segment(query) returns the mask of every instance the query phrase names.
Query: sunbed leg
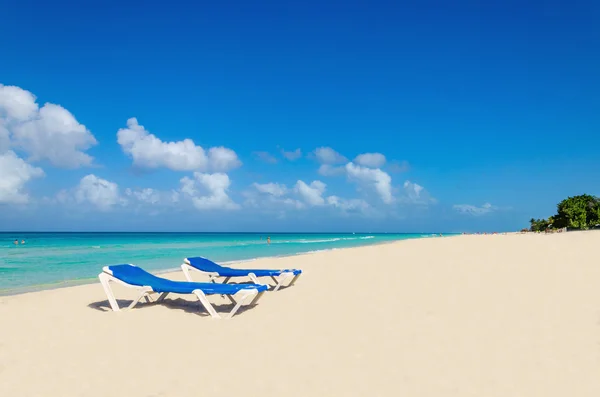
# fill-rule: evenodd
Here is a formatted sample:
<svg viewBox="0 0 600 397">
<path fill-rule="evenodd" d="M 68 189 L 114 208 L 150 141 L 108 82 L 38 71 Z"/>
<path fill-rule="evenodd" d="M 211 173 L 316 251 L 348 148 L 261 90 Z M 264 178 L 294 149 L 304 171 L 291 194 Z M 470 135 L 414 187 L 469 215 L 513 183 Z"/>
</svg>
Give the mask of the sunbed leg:
<svg viewBox="0 0 600 397">
<path fill-rule="evenodd" d="M 101 283 L 106 294 L 110 305 L 113 311 L 120 311 L 120 309 L 117 303 L 111 288 L 109 284 L 110 279 L 108 275 L 106 273 L 102 273 L 98 276 Z"/>
<path fill-rule="evenodd" d="M 152 290 L 147 289 L 143 289 L 142 291 L 136 300 L 135 300 L 128 306 L 127 310 L 129 310 L 136 306 L 139 301 L 143 298 L 147 296 L 147 294 Z"/>
<path fill-rule="evenodd" d="M 300 277 L 301 273 L 298 274 L 294 276 L 294 277 L 288 286 L 293 286 L 297 279 Z"/>
<path fill-rule="evenodd" d="M 274 289 L 274 292 L 279 290 L 283 285 L 283 283 L 294 273 L 289 272 L 285 272 L 281 274 L 278 280 L 274 280 L 276 281 L 276 285 Z"/>
<path fill-rule="evenodd" d="M 237 302 L 232 295 L 225 295 L 230 301 L 232 304 L 236 305 L 237 303 Z"/>
<path fill-rule="evenodd" d="M 233 316 L 239 309 L 246 300 L 250 297 L 257 294 L 255 289 L 250 292 L 242 292 L 241 295 L 243 295 L 238 302 L 234 307 L 227 317 L 229 319 L 233 317 Z"/>
<path fill-rule="evenodd" d="M 169 292 L 164 292 L 160 294 L 158 300 L 157 298 L 157 303 L 161 303 L 169 294 Z"/>
<path fill-rule="evenodd" d="M 205 294 L 200 290 L 199 291 L 198 289 L 193 291 L 193 292 L 197 297 L 202 305 L 209 313 L 213 318 L 217 318 L 217 319 L 221 318 L 214 308 L 207 299 Z"/>
<path fill-rule="evenodd" d="M 261 284 L 258 279 L 256 275 L 253 273 L 249 273 L 248 275 L 251 281 L 255 284 Z"/>
<path fill-rule="evenodd" d="M 213 283 L 217 283 L 216 279 L 217 281 L 218 276 L 210 276 L 211 280 Z M 227 284 L 227 283 L 231 278 L 232 277 L 227 277 L 223 280 L 222 284 Z M 234 299 L 229 295 L 227 295 L 228 299 L 234 304 L 236 303 L 235 300 L 231 300 Z M 226 295 L 221 294 L 222 297 Z"/>
<path fill-rule="evenodd" d="M 193 279 L 192 279 L 188 269 L 188 267 L 186 264 L 182 264 L 181 267 L 182 270 L 184 274 L 187 281 L 192 282 L 193 282 Z"/>
</svg>

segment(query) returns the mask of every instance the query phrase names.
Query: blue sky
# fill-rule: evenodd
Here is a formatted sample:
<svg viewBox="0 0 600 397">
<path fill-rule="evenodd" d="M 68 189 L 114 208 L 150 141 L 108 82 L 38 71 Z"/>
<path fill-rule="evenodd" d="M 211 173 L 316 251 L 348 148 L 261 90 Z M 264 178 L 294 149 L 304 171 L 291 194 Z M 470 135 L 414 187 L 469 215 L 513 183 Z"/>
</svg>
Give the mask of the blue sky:
<svg viewBox="0 0 600 397">
<path fill-rule="evenodd" d="M 561 198 L 581 193 L 600 194 L 598 147 L 600 140 L 600 3 L 591 1 L 499 2 L 420 2 L 406 5 L 389 2 L 221 2 L 103 2 L 83 6 L 80 2 L 18 2 L 2 5 L 0 81 L 0 230 L 394 231 L 475 231 L 514 230 L 526 226 L 529 218 L 550 216 Z M 299 149 L 300 156 L 286 155 Z"/>
</svg>

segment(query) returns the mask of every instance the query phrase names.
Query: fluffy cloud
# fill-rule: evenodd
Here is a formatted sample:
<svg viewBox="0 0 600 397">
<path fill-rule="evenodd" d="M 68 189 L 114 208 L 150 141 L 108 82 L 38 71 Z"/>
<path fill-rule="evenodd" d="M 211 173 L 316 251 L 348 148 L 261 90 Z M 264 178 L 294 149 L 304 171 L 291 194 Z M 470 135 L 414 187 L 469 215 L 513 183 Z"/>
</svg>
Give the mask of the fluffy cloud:
<svg viewBox="0 0 600 397">
<path fill-rule="evenodd" d="M 266 210 L 279 211 L 285 208 L 300 209 L 305 208 L 305 205 L 300 201 L 287 196 L 294 191 L 289 189 L 284 184 L 274 183 L 264 183 L 266 184 L 252 183 L 253 190 L 242 192 L 246 199 L 244 204 L 249 207 L 259 208 L 263 208 Z"/>
<path fill-rule="evenodd" d="M 343 166 L 336 166 L 328 164 L 323 164 L 318 168 L 318 173 L 323 176 L 337 176 L 344 175 L 346 171 L 345 167 Z"/>
<path fill-rule="evenodd" d="M 258 151 L 253 153 L 255 157 L 262 161 L 266 163 L 272 164 L 276 164 L 277 163 L 277 159 L 269 153 L 265 151 Z"/>
<path fill-rule="evenodd" d="M 117 204 L 125 205 L 125 201 L 121 198 L 117 184 L 98 177 L 93 174 L 89 174 L 81 179 L 78 186 L 75 188 L 74 193 L 75 200 L 79 203 L 89 203 L 103 211 L 107 211 Z"/>
<path fill-rule="evenodd" d="M 97 144 L 96 139 L 86 127 L 78 122 L 68 110 L 59 105 L 47 103 L 40 108 L 36 101 L 36 97 L 30 92 L 15 86 L 5 86 L 0 83 L 0 153 L 11 147 L 22 150 L 28 154 L 30 161 L 48 160 L 54 166 L 66 168 L 75 168 L 90 165 L 94 159 L 84 151 Z"/>
<path fill-rule="evenodd" d="M 281 197 L 287 194 L 288 190 L 286 186 L 282 184 L 274 183 L 269 183 L 263 184 L 253 183 L 253 185 L 258 192 L 269 194 L 275 197 Z"/>
<path fill-rule="evenodd" d="M 326 198 L 327 204 L 340 209 L 345 212 L 365 212 L 370 209 L 370 205 L 364 200 L 360 199 L 352 199 L 348 200 L 341 198 L 337 196 L 330 196 Z"/>
<path fill-rule="evenodd" d="M 374 168 L 381 168 L 386 162 L 386 158 L 383 154 L 379 153 L 366 153 L 358 155 L 354 160 L 354 163 L 365 167 Z"/>
<path fill-rule="evenodd" d="M 122 196 L 117 184 L 91 174 L 84 177 L 74 189 L 60 191 L 56 198 L 59 203 L 88 203 L 103 211 L 107 211 L 118 206 L 127 206 L 133 208 L 152 208 L 154 214 L 161 208 L 177 205 L 188 203 L 201 210 L 214 210 L 218 209 L 231 210 L 241 208 L 238 204 L 234 203 L 228 195 L 230 183 L 229 177 L 225 174 L 221 173 L 208 174 L 195 172 L 192 178 L 186 176 L 180 180 L 180 186 L 179 190 L 163 191 L 151 188 L 126 188 Z"/>
<path fill-rule="evenodd" d="M 16 155 L 13 151 L 8 151 L 0 155 L 0 203 L 22 204 L 28 202 L 29 196 L 23 190 L 25 184 L 31 179 L 44 176 L 44 172 L 40 168 L 34 167 L 27 163 Z"/>
<path fill-rule="evenodd" d="M 175 191 L 165 191 L 149 188 L 126 188 L 123 195 L 117 183 L 99 177 L 93 174 L 89 174 L 81 179 L 77 186 L 71 189 L 61 190 L 56 196 L 55 202 L 63 204 L 90 204 L 98 209 L 102 211 L 108 211 L 117 207 L 134 207 L 147 206 L 154 207 L 175 204 L 178 200 L 179 192 Z"/>
<path fill-rule="evenodd" d="M 238 204 L 232 201 L 227 192 L 231 183 L 227 174 L 221 173 L 215 173 L 211 174 L 195 172 L 194 179 L 187 177 L 181 178 L 181 192 L 191 198 L 195 207 L 200 210 L 207 210 L 216 209 L 233 210 L 241 208 Z"/>
<path fill-rule="evenodd" d="M 281 152 L 282 154 L 287 160 L 292 161 L 298 160 L 301 156 L 302 158 L 302 152 L 300 148 L 297 149 L 293 151 L 286 151 L 282 149 Z"/>
<path fill-rule="evenodd" d="M 460 213 L 468 215 L 478 216 L 490 213 L 497 210 L 498 208 L 489 203 L 486 203 L 479 207 L 473 205 L 463 204 L 458 204 L 453 206 L 454 210 Z"/>
<path fill-rule="evenodd" d="M 338 164 L 348 162 L 347 158 L 342 155 L 329 147 L 320 147 L 314 150 L 314 155 L 318 162 L 322 164 Z"/>
<path fill-rule="evenodd" d="M 206 152 L 202 147 L 197 145 L 190 139 L 174 142 L 164 142 L 154 135 L 149 133 L 143 126 L 139 124 L 136 118 L 130 118 L 127 122 L 127 128 L 118 129 L 117 140 L 123 151 L 131 156 L 135 165 L 146 168 L 155 168 L 164 167 L 178 171 L 200 170 L 204 171 L 208 170 L 220 172 L 224 172 L 240 166 L 241 162 L 233 150 L 222 147 L 213 147 Z"/>
<path fill-rule="evenodd" d="M 0 154 L 5 152 L 9 150 L 10 146 L 10 134 L 7 128 L 3 123 L 1 119 L 0 120 Z"/>
<path fill-rule="evenodd" d="M 422 193 L 424 189 L 423 187 L 415 183 L 413 183 L 408 180 L 406 181 L 405 181 L 403 186 L 409 198 L 416 199 L 420 198 Z"/>
<path fill-rule="evenodd" d="M 140 202 L 154 205 L 161 201 L 161 192 L 155 189 L 149 188 L 145 188 L 137 190 L 132 189 L 128 187 L 125 191 L 125 195 L 134 199 Z"/>
<path fill-rule="evenodd" d="M 303 201 L 312 206 L 320 206 L 325 204 L 325 199 L 323 198 L 323 194 L 326 188 L 326 184 L 320 181 L 316 180 L 312 182 L 308 186 L 304 181 L 298 180 L 294 188 L 295 192 L 303 199 Z"/>
<path fill-rule="evenodd" d="M 406 180 L 402 187 L 402 195 L 398 196 L 398 201 L 409 204 L 418 204 L 423 205 L 432 204 L 438 201 L 430 196 L 430 195 L 424 187 L 416 183 Z"/>
<path fill-rule="evenodd" d="M 395 200 L 392 193 L 391 178 L 388 174 L 380 169 L 372 169 L 351 163 L 347 163 L 345 168 L 349 179 L 355 181 L 364 186 L 373 188 L 384 203 L 390 204 Z"/>
<path fill-rule="evenodd" d="M 238 167 L 242 164 L 237 155 L 234 151 L 228 148 L 222 147 L 214 147 L 209 149 L 208 153 L 208 157 L 209 169 L 215 172 L 224 172 Z"/>
<path fill-rule="evenodd" d="M 268 213 L 270 212 L 278 214 L 283 217 L 285 216 L 285 211 L 289 209 L 302 210 L 306 210 L 310 208 L 327 208 L 336 209 L 340 213 L 345 215 L 356 214 L 360 214 L 364 216 L 376 216 L 380 214 L 364 200 L 360 199 L 345 199 L 334 195 L 330 196 L 324 196 L 327 187 L 325 183 L 317 180 L 313 181 L 309 184 L 299 179 L 292 188 L 288 188 L 284 184 L 274 183 L 259 184 L 255 183 L 252 185 L 253 189 L 242 193 L 246 198 L 244 206 L 260 209 Z"/>
<path fill-rule="evenodd" d="M 301 180 L 298 180 L 292 189 L 288 188 L 283 184 L 275 183 L 260 184 L 256 183 L 253 184 L 254 190 L 243 192 L 246 198 L 245 205 L 256 208 L 264 208 L 265 210 L 276 211 L 286 208 L 301 209 L 306 209 L 312 207 L 330 207 L 335 208 L 344 213 L 362 213 L 366 215 L 372 208 L 367 202 L 361 199 L 346 199 L 336 196 L 324 196 L 326 189 L 326 184 L 320 181 L 316 180 L 308 184 Z"/>
<path fill-rule="evenodd" d="M 6 119 L 19 120 L 26 120 L 34 118 L 39 109 L 35 95 L 28 91 L 16 86 L 7 86 L 0 84 L 0 108 Z"/>
</svg>

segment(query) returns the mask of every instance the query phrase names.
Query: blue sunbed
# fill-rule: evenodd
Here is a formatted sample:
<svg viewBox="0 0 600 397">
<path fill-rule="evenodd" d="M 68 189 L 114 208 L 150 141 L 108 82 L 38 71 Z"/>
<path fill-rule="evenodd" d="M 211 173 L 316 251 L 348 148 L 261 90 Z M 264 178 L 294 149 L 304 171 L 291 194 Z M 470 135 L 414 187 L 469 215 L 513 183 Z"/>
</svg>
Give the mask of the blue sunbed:
<svg viewBox="0 0 600 397">
<path fill-rule="evenodd" d="M 121 264 L 104 267 L 102 273 L 98 276 L 107 296 L 112 309 L 116 312 L 120 310 L 109 283 L 110 281 L 119 283 L 127 287 L 140 290 L 140 296 L 129 305 L 128 309 L 132 308 L 143 298 L 149 299 L 149 294 L 160 293 L 157 302 L 162 302 L 169 293 L 186 294 L 194 294 L 213 318 L 221 318 L 205 296 L 216 294 L 225 295 L 232 301 L 234 307 L 227 317 L 231 318 L 248 298 L 254 297 L 251 304 L 256 303 L 269 286 L 259 284 L 230 284 L 226 285 L 220 284 L 176 281 L 170 280 L 153 275 L 138 267 L 130 264 Z M 236 302 L 234 295 L 241 298 Z"/>
<path fill-rule="evenodd" d="M 193 281 L 188 270 L 196 270 L 209 276 L 210 281 L 215 282 L 220 277 L 224 278 L 223 284 L 226 284 L 232 277 L 249 277 L 253 283 L 260 284 L 257 277 L 270 277 L 275 282 L 274 291 L 277 291 L 287 279 L 292 278 L 288 286 L 292 286 L 303 271 L 296 269 L 275 270 L 261 269 L 237 269 L 220 265 L 204 257 L 193 257 L 189 258 L 185 258 L 181 267 L 188 281 Z"/>
</svg>

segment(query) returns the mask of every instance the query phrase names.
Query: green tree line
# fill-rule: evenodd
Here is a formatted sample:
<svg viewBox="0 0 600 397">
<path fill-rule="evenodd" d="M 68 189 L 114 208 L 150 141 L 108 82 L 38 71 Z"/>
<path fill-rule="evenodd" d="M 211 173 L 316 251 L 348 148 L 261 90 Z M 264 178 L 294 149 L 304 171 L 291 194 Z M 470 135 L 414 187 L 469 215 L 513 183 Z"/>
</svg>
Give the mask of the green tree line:
<svg viewBox="0 0 600 397">
<path fill-rule="evenodd" d="M 543 231 L 549 229 L 557 229 L 564 228 L 580 230 L 586 230 L 600 225 L 600 198 L 586 194 L 570 197 L 560 202 L 557 206 L 557 213 L 547 219 L 535 219 L 533 217 L 530 221 L 530 231 Z"/>
</svg>

